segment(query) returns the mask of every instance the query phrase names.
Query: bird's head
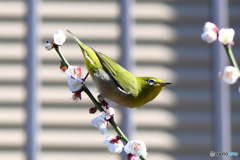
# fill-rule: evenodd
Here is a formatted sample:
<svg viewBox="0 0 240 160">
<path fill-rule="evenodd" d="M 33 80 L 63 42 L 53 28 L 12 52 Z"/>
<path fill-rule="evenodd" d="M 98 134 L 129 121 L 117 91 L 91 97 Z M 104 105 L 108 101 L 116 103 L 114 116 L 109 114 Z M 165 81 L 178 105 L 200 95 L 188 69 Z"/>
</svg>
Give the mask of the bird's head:
<svg viewBox="0 0 240 160">
<path fill-rule="evenodd" d="M 139 91 L 138 100 L 141 101 L 142 105 L 152 100 L 159 94 L 163 87 L 167 86 L 167 85 L 171 84 L 170 82 L 166 82 L 157 78 L 153 77 L 138 77 Z"/>
</svg>

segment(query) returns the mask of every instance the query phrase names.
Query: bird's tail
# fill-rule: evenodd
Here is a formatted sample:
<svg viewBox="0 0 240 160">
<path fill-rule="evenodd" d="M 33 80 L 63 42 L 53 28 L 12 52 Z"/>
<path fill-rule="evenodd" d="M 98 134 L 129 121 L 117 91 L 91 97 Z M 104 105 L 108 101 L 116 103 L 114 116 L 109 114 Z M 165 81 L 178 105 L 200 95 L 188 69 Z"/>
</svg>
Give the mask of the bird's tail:
<svg viewBox="0 0 240 160">
<path fill-rule="evenodd" d="M 89 47 L 80 41 L 71 31 L 67 30 L 68 34 L 69 33 L 79 46 L 83 54 L 85 63 L 89 70 L 91 69 L 91 65 L 93 67 L 97 67 L 101 66 L 100 62 L 98 58 L 97 53 L 93 48 Z"/>
<path fill-rule="evenodd" d="M 67 29 L 67 31 L 72 37 L 79 46 L 83 54 L 85 53 L 83 52 L 85 52 L 90 49 L 90 48 L 80 41 L 72 32 Z"/>
</svg>

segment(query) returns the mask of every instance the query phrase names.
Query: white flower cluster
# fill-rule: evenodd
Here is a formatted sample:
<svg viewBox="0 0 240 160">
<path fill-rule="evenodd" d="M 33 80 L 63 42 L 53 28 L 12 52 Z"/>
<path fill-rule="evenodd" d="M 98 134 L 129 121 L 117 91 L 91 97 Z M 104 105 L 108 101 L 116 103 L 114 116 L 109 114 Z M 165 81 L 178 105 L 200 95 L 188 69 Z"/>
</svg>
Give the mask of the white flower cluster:
<svg viewBox="0 0 240 160">
<path fill-rule="evenodd" d="M 49 50 L 53 49 L 54 45 L 60 46 L 63 45 L 64 41 L 65 43 L 66 37 L 66 36 L 62 30 L 57 30 L 55 34 L 53 35 L 53 39 L 54 41 L 53 42 L 49 41 L 46 41 L 48 42 L 44 45 L 47 50 Z"/>
<path fill-rule="evenodd" d="M 106 107 L 104 110 L 104 111 L 101 112 L 101 116 L 97 117 L 93 119 L 92 120 L 92 124 L 97 128 L 98 128 L 101 133 L 104 134 L 107 132 L 108 120 L 114 116 L 114 108 L 110 107 Z"/>
<path fill-rule="evenodd" d="M 218 27 L 215 24 L 210 22 L 206 22 L 203 28 L 203 33 L 201 35 L 202 40 L 208 42 L 206 43 L 211 43 L 217 40 L 218 39 L 222 44 L 226 45 L 231 44 L 229 45 L 233 45 L 233 40 L 235 33 L 234 29 L 230 28 L 223 28 L 219 30 L 218 31 Z"/>
<path fill-rule="evenodd" d="M 127 160 L 135 160 L 139 159 L 140 155 L 144 156 L 144 158 L 147 154 L 147 151 L 146 146 L 142 141 L 136 140 L 129 141 L 125 147 L 124 146 L 122 142 L 120 141 L 118 136 L 116 137 L 111 136 L 107 136 L 103 143 L 107 145 L 108 149 L 111 153 L 116 154 L 121 153 L 124 147 L 124 151 L 127 153 Z M 105 98 L 100 97 L 101 103 L 105 104 L 104 111 L 101 112 L 101 116 L 92 119 L 92 124 L 97 128 L 98 128 L 101 133 L 104 134 L 107 132 L 108 120 L 114 116 L 114 108 L 110 107 L 109 108 L 109 103 L 110 103 L 111 106 L 111 102 L 108 101 L 110 100 L 103 99 Z"/>
<path fill-rule="evenodd" d="M 203 32 L 201 35 L 202 40 L 206 41 L 207 43 L 211 43 L 217 40 L 217 39 L 224 45 L 233 45 L 234 43 L 233 41 L 235 33 L 234 29 L 230 28 L 223 28 L 219 30 L 218 31 L 218 27 L 215 24 L 210 22 L 206 22 L 203 28 Z M 239 70 L 232 66 L 228 66 L 223 69 L 223 70 L 219 72 L 219 79 L 221 79 L 225 82 L 229 84 L 233 84 L 238 80 L 239 76 Z"/>
<path fill-rule="evenodd" d="M 103 142 L 104 145 L 105 143 L 108 147 L 108 150 L 112 153 L 114 154 L 121 153 L 124 147 L 124 150 L 127 154 L 127 160 L 138 160 L 140 156 L 146 157 L 147 155 L 147 149 L 145 144 L 144 143 L 144 142 L 137 140 L 132 140 L 128 142 L 125 146 L 123 144 L 119 139 L 118 137 L 108 136 Z"/>
</svg>

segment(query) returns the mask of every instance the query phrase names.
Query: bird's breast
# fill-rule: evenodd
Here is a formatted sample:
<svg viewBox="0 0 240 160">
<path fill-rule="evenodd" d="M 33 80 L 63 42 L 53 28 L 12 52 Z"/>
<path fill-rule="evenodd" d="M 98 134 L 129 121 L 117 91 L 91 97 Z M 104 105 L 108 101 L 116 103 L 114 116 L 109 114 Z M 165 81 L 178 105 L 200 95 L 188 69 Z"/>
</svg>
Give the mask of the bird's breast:
<svg viewBox="0 0 240 160">
<path fill-rule="evenodd" d="M 101 93 L 107 98 L 108 98 L 118 104 L 125 106 L 129 106 L 131 102 L 129 97 L 133 95 L 130 94 L 125 92 L 125 93 L 119 89 L 119 87 L 114 81 L 110 75 L 103 70 L 98 70 L 100 69 L 96 70 L 95 71 L 95 72 L 91 74 L 92 73 L 90 73 L 96 85 L 100 92 Z"/>
<path fill-rule="evenodd" d="M 96 70 L 94 71 L 96 72 L 94 72 L 92 77 L 94 77 L 94 80 L 98 81 L 102 81 L 102 83 L 107 82 L 109 82 L 111 80 L 111 76 L 110 78 L 109 74 L 107 74 L 104 70 L 98 69 Z"/>
</svg>

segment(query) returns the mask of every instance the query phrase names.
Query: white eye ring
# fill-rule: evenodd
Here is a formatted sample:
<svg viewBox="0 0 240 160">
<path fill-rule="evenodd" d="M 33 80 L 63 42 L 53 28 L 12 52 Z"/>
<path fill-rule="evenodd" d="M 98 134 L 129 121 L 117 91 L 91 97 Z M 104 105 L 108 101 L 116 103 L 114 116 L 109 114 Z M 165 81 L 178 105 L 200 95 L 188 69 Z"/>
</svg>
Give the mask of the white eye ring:
<svg viewBox="0 0 240 160">
<path fill-rule="evenodd" d="M 149 85 L 153 85 L 155 81 L 154 79 L 149 79 L 148 82 Z"/>
</svg>

